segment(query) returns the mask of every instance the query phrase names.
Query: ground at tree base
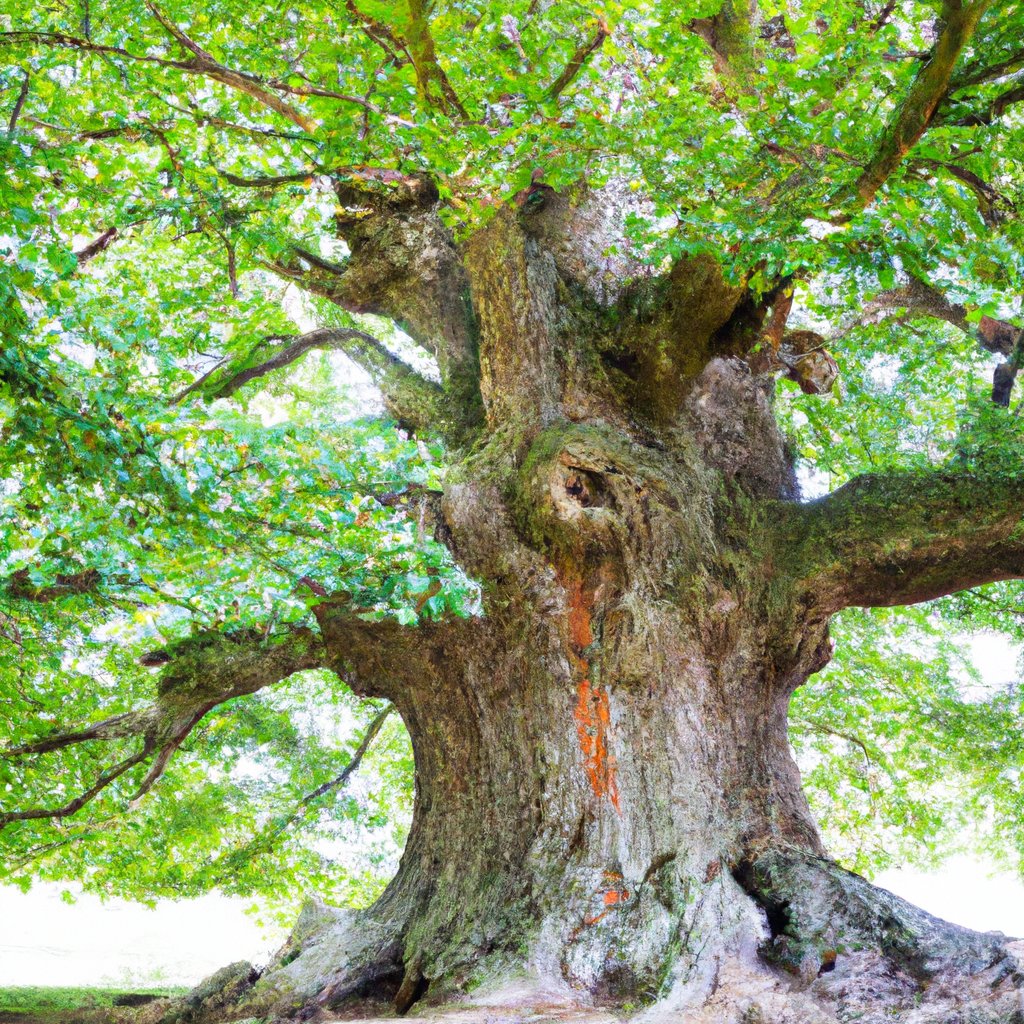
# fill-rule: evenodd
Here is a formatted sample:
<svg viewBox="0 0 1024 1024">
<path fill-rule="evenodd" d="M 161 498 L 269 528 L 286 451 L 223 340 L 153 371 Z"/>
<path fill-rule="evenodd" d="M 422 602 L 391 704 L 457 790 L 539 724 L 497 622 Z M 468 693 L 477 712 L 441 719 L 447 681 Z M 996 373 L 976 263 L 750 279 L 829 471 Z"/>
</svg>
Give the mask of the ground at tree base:
<svg viewBox="0 0 1024 1024">
<path fill-rule="evenodd" d="M 723 972 L 712 998 L 702 1008 L 674 1009 L 660 1006 L 632 1012 L 614 1012 L 605 1008 L 581 1006 L 563 993 L 506 989 L 471 1005 L 414 1008 L 406 1018 L 437 1024 L 618 1024 L 627 1020 L 640 1024 L 850 1024 L 1005 1024 L 1024 1023 L 1024 993 L 1011 993 L 991 977 L 976 976 L 970 996 L 962 986 L 944 988 L 941 984 L 926 995 L 899 977 L 875 954 L 864 954 L 869 963 L 851 956 L 849 971 L 840 966 L 804 988 L 795 979 L 765 975 L 755 978 L 745 971 Z M 305 1019 L 317 1024 L 345 1021 L 380 1024 L 397 1020 L 388 1007 L 376 1015 L 367 1015 L 366 1008 L 354 1008 L 347 1013 L 317 1014 Z M 1011 945 L 1020 963 L 1024 963 L 1024 940 Z M 264 1024 L 260 1018 L 252 1018 L 242 1024 Z"/>
<path fill-rule="evenodd" d="M 703 1007 L 673 1006 L 671 997 L 645 1009 L 609 1009 L 580 1003 L 580 995 L 564 985 L 547 984 L 526 978 L 476 992 L 462 1004 L 430 1005 L 429 997 L 412 1008 L 406 1019 L 432 1024 L 617 1024 L 628 1020 L 640 1024 L 858 1024 L 1018 1024 L 1024 1023 L 1024 940 L 1007 940 L 990 932 L 1000 943 L 1004 958 L 985 969 L 957 977 L 938 975 L 927 982 L 916 981 L 875 951 L 854 952 L 836 958 L 833 966 L 812 979 L 801 978 L 788 972 L 738 961 L 722 966 Z M 243 1024 L 328 1024 L 345 1021 L 381 1024 L 399 1019 L 392 1006 L 382 1000 L 360 1000 L 332 1012 L 309 1005 L 288 1016 L 241 1016 L 245 998 L 258 974 L 247 962 L 237 962 L 216 972 L 182 997 L 117 1000 L 130 1005 L 94 1005 L 76 1010 L 55 1006 L 43 1015 L 0 1012 L 2 1024 Z"/>
</svg>

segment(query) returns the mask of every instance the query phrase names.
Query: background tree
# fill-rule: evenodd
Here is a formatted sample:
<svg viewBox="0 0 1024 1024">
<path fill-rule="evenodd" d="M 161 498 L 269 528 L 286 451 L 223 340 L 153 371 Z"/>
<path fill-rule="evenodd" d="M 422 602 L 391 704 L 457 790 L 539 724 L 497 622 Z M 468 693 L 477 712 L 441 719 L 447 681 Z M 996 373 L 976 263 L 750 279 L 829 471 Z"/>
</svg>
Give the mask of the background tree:
<svg viewBox="0 0 1024 1024">
<path fill-rule="evenodd" d="M 359 997 L 388 995 L 398 1008 L 528 973 L 542 991 L 630 1006 L 646 1003 L 806 1020 L 1019 1012 L 1022 967 L 1013 943 L 939 923 L 828 859 L 786 741 L 789 698 L 819 801 L 835 798 L 835 826 L 867 867 L 969 820 L 987 820 L 993 844 L 1020 849 L 1020 695 L 1009 689 L 981 699 L 957 686 L 947 624 L 1017 625 L 1024 568 L 1019 419 L 1011 409 L 1022 348 L 1020 172 L 1024 15 L 1018 3 L 674 3 L 298 2 L 275 10 L 235 3 L 90 2 L 0 13 L 6 100 L 3 294 L 3 699 L 8 702 L 0 824 L 12 869 L 146 895 L 226 883 L 244 891 L 324 882 L 323 838 L 368 750 L 403 755 L 392 701 L 416 752 L 416 806 L 400 870 L 379 901 L 353 915 L 309 908 L 279 959 L 235 1001 L 246 1012 L 309 1013 Z M 342 353 L 369 375 L 396 429 L 348 419 L 323 352 Z M 917 614 L 846 615 L 847 669 L 828 671 L 835 614 L 940 600 Z M 834 485 L 826 498 L 799 500 L 798 467 Z M 362 725 L 345 753 L 328 726 L 347 712 Z M 880 658 L 901 636 L 921 639 L 920 657 Z M 359 708 L 332 677 L 377 703 Z"/>
</svg>

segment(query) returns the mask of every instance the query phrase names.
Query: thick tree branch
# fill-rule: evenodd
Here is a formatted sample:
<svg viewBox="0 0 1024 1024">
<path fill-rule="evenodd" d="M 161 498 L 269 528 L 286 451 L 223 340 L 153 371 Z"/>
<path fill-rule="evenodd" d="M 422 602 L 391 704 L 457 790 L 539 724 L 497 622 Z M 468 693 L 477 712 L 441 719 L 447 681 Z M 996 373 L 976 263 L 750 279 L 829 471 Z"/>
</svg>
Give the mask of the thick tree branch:
<svg viewBox="0 0 1024 1024">
<path fill-rule="evenodd" d="M 928 472 L 897 472 L 861 476 L 832 494 L 795 510 L 799 540 L 789 533 L 789 543 L 796 543 L 797 573 L 806 603 L 827 615 L 849 606 L 891 606 L 926 601 L 985 583 L 1024 577 L 1024 477 L 963 473 L 942 469 Z"/>
<path fill-rule="evenodd" d="M 979 21 L 994 0 L 975 0 L 966 3 L 950 0 L 944 5 L 945 25 L 931 52 L 929 60 L 918 73 L 907 95 L 883 133 L 874 154 L 860 176 L 847 193 L 836 197 L 832 205 L 838 220 L 846 220 L 871 203 L 878 191 L 927 129 L 939 105 L 948 94 L 953 73 L 960 55 L 973 36 Z"/>
<path fill-rule="evenodd" d="M 262 189 L 272 189 L 287 184 L 295 184 L 307 181 L 316 176 L 320 172 L 311 170 L 279 175 L 250 177 L 238 175 L 217 169 L 217 173 L 226 181 L 234 187 Z"/>
<path fill-rule="evenodd" d="M 308 132 L 315 131 L 316 122 L 293 106 L 285 102 L 255 76 L 233 70 L 222 64 L 179 29 L 159 8 L 156 4 L 149 0 L 146 7 L 162 27 L 183 49 L 193 54 L 192 66 L 196 72 L 249 96 Z"/>
<path fill-rule="evenodd" d="M 1024 329 L 1017 331 L 1017 337 L 1012 350 L 1005 361 L 997 366 L 994 372 L 992 392 L 992 401 L 997 405 L 1004 407 L 1009 407 L 1013 386 L 1020 370 L 1024 364 Z"/>
<path fill-rule="evenodd" d="M 968 101 L 956 102 L 937 119 L 938 123 L 955 126 L 988 126 L 1000 119 L 1009 108 L 1024 101 L 1024 85 L 1017 85 L 999 94 L 979 107 L 974 106 Z"/>
<path fill-rule="evenodd" d="M 79 267 L 88 262 L 107 249 L 117 238 L 119 233 L 117 227 L 110 227 L 104 231 L 93 241 L 74 253 Z"/>
<path fill-rule="evenodd" d="M 906 319 L 923 317 L 945 321 L 968 334 L 973 333 L 966 306 L 950 301 L 939 289 L 918 278 L 912 277 L 907 285 L 877 293 L 865 306 L 857 323 L 875 323 L 893 316 L 901 316 Z M 1015 324 L 983 315 L 973 332 L 981 346 L 992 353 L 1009 356 L 1013 350 L 1019 330 Z"/>
<path fill-rule="evenodd" d="M 958 90 L 992 81 L 1012 74 L 1024 68 L 1024 49 L 1011 55 L 1003 60 L 991 65 L 976 62 L 968 65 L 964 68 L 963 72 L 953 77 L 952 88 Z"/>
<path fill-rule="evenodd" d="M 940 290 L 918 278 L 911 277 L 907 285 L 885 290 L 876 294 L 865 305 L 856 323 L 875 323 L 905 312 L 912 317 L 924 317 L 945 321 L 965 332 L 969 330 L 966 306 L 950 302 Z"/>
<path fill-rule="evenodd" d="M 47 32 L 28 30 L 17 30 L 0 33 L 0 45 L 6 44 L 33 43 L 44 46 L 73 49 L 103 55 L 120 57 L 128 60 L 152 64 L 196 74 L 196 66 L 192 63 L 144 54 L 136 54 L 119 47 L 95 43 L 89 40 L 63 33 Z"/>
<path fill-rule="evenodd" d="M 208 399 L 230 397 L 251 381 L 288 366 L 313 350 L 337 350 L 348 354 L 376 378 L 385 378 L 390 372 L 414 371 L 388 351 L 379 340 L 367 333 L 353 328 L 321 328 L 299 336 L 272 336 L 262 340 L 245 357 L 214 368 L 175 397 L 174 402 L 178 403 L 197 391 L 202 391 Z"/>
<path fill-rule="evenodd" d="M 888 0 L 870 25 L 870 33 L 876 33 L 888 23 L 897 5 L 897 0 Z"/>
<path fill-rule="evenodd" d="M 952 302 L 936 287 L 916 277 L 911 277 L 907 285 L 877 293 L 866 305 L 856 324 L 876 323 L 891 318 L 902 321 L 924 317 L 947 322 L 967 334 L 975 337 L 981 347 L 990 352 L 1007 357 L 1007 361 L 996 367 L 992 400 L 1001 405 L 1008 404 L 1010 391 L 1020 365 L 1020 348 L 1024 332 L 1014 324 L 983 315 L 975 326 L 971 324 L 966 306 Z"/>
<path fill-rule="evenodd" d="M 973 56 L 964 62 L 953 77 L 952 87 L 957 90 L 1005 77 L 1024 67 L 1024 48 L 1021 44 L 1018 20 L 1020 12 L 1011 4 L 1002 4 L 997 6 L 987 33 L 991 46 L 980 40 Z"/>
<path fill-rule="evenodd" d="M 317 96 L 354 104 L 385 117 L 389 116 L 365 98 L 341 93 L 311 84 L 294 85 L 279 81 L 268 81 L 248 72 L 235 70 L 218 61 L 177 27 L 154 3 L 148 3 L 147 7 L 167 34 L 191 55 L 187 61 L 131 52 L 121 47 L 95 43 L 90 40 L 66 34 L 22 30 L 0 33 L 0 44 L 35 43 L 39 45 L 66 48 L 155 65 L 210 79 L 248 96 L 287 119 L 307 133 L 317 130 L 317 121 L 283 99 L 280 94 L 302 97 Z"/>
<path fill-rule="evenodd" d="M 692 20 L 686 27 L 705 41 L 714 56 L 716 70 L 720 77 L 744 89 L 751 89 L 751 81 L 741 81 L 743 74 L 753 59 L 756 40 L 754 25 L 756 10 L 756 0 L 724 0 L 718 13 L 710 17 Z"/>
<path fill-rule="evenodd" d="M 410 175 L 397 170 L 366 165 L 356 165 L 347 167 L 324 168 L 318 167 L 282 175 L 249 177 L 218 170 L 218 174 L 235 187 L 270 189 L 281 185 L 302 182 L 321 176 L 331 179 L 337 186 L 344 186 L 358 191 L 365 190 L 368 197 L 382 198 L 385 194 L 391 202 L 406 201 L 412 203 L 433 202 L 436 197 L 436 187 L 430 179 L 421 175 Z M 309 255 L 303 250 L 303 256 Z"/>
<path fill-rule="evenodd" d="M 348 311 L 387 316 L 437 359 L 445 401 L 443 408 L 422 405 L 441 396 L 432 389 L 407 396 L 398 393 L 413 377 L 380 378 L 388 400 L 403 404 L 394 414 L 413 423 L 440 412 L 437 427 L 452 443 L 463 444 L 478 427 L 481 417 L 477 329 L 463 257 L 435 210 L 436 192 L 427 180 L 382 171 L 370 178 L 354 168 L 351 176 L 334 182 L 342 212 L 338 213 L 338 232 L 351 251 L 344 263 L 334 263 L 293 244 L 291 257 L 266 264 L 271 270 Z"/>
<path fill-rule="evenodd" d="M 129 738 L 144 732 L 148 709 L 144 711 L 130 712 L 113 716 L 82 729 L 52 734 L 34 742 L 2 751 L 2 757 L 13 758 L 50 752 L 93 740 L 109 740 Z"/>
<path fill-rule="evenodd" d="M 94 590 L 101 578 L 99 572 L 94 569 L 87 569 L 79 572 L 58 574 L 53 584 L 38 586 L 32 583 L 28 569 L 22 569 L 15 572 L 2 583 L 2 589 L 13 599 L 45 603 Z"/>
<path fill-rule="evenodd" d="M 85 39 L 65 34 L 27 31 L 0 32 L 0 43 L 34 42 L 40 45 L 67 48 L 152 64 L 211 79 L 250 96 L 308 132 L 315 130 L 317 123 L 279 98 L 256 77 L 234 71 L 210 59 L 195 57 L 189 60 L 177 60 L 130 52 L 120 47 L 98 44 Z"/>
<path fill-rule="evenodd" d="M 0 830 L 14 821 L 20 821 L 46 819 L 62 819 L 74 815 L 130 769 L 145 760 L 152 752 L 152 744 L 146 740 L 140 750 L 106 771 L 102 772 L 94 784 L 66 804 L 55 807 L 37 807 L 19 811 L 0 812 Z"/>
<path fill-rule="evenodd" d="M 369 38 L 384 50 L 390 60 L 397 66 L 411 61 L 408 51 L 403 41 L 385 24 L 373 18 L 359 9 L 354 0 L 345 0 L 346 9 L 354 20 Z"/>
<path fill-rule="evenodd" d="M 1000 219 L 1001 207 L 1010 208 L 1011 202 L 995 188 L 971 170 L 954 163 L 923 158 L 913 160 L 913 166 L 926 169 L 929 173 L 935 170 L 953 177 L 968 187 L 975 196 L 979 212 L 987 226 L 995 227 Z"/>
<path fill-rule="evenodd" d="M 468 120 L 468 114 L 438 58 L 429 22 L 434 0 L 407 0 L 410 18 L 405 40 L 406 47 L 416 73 L 418 89 L 421 100 L 428 106 L 450 115 L 456 115 L 463 120 Z"/>
<path fill-rule="evenodd" d="M 140 738 L 143 744 L 137 752 L 101 774 L 94 784 L 67 804 L 58 807 L 0 811 L 0 829 L 13 821 L 70 817 L 130 769 L 155 756 L 150 769 L 131 799 L 138 799 L 152 787 L 176 751 L 198 723 L 210 710 L 233 698 L 256 692 L 302 670 L 321 667 L 327 659 L 320 639 L 306 628 L 296 628 L 282 635 L 266 637 L 256 630 L 230 634 L 214 632 L 180 641 L 150 661 L 164 664 L 157 686 L 157 699 L 153 704 L 133 712 L 116 715 L 80 729 L 55 733 L 28 744 L 0 751 L 2 758 L 15 759 L 52 752 L 82 743 Z"/>
<path fill-rule="evenodd" d="M 387 112 L 373 103 L 365 97 L 351 94 L 347 94 L 328 89 L 309 83 L 307 78 L 307 84 L 295 85 L 276 80 L 267 83 L 271 88 L 287 94 L 303 97 L 312 96 L 332 99 L 361 106 L 367 112 L 376 114 L 389 123 L 401 125 L 407 127 L 415 127 L 415 122 L 408 120 Z"/>
</svg>

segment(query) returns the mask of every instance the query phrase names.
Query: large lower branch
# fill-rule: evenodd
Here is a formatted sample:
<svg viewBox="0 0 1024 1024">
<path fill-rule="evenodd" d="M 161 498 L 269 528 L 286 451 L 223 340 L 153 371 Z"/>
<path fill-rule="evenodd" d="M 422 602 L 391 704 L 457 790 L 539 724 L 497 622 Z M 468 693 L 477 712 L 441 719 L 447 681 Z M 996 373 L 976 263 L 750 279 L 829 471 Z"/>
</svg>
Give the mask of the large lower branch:
<svg viewBox="0 0 1024 1024">
<path fill-rule="evenodd" d="M 806 602 L 828 614 L 850 606 L 887 606 L 918 603 L 994 581 L 1024 578 L 1024 478 L 1001 475 L 986 476 L 942 470 L 927 472 L 910 472 L 864 475 L 828 496 L 797 509 L 797 539 L 790 533 L 785 543 L 796 550 L 795 571 L 802 584 Z"/>
<path fill-rule="evenodd" d="M 0 829 L 15 821 L 71 817 L 131 769 L 152 757 L 150 768 L 129 799 L 138 799 L 154 785 L 175 752 L 207 713 L 230 699 L 256 692 L 302 670 L 323 666 L 325 657 L 320 639 L 307 629 L 298 628 L 270 638 L 256 631 L 231 634 L 213 632 L 179 642 L 156 658 L 150 656 L 148 663 L 163 663 L 155 701 L 146 707 L 76 729 L 55 732 L 36 741 L 0 752 L 5 759 L 19 759 L 49 753 L 87 742 L 137 739 L 138 750 L 101 774 L 77 796 L 62 805 L 0 810 Z"/>
</svg>

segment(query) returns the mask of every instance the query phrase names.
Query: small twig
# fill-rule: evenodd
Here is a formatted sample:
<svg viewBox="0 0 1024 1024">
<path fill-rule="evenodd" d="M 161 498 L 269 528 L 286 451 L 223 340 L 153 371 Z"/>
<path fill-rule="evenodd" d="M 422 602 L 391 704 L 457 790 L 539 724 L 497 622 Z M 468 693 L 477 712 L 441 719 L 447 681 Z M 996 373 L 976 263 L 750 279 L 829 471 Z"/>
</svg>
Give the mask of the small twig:
<svg viewBox="0 0 1024 1024">
<path fill-rule="evenodd" d="M 214 229 L 217 235 L 223 243 L 225 248 L 227 259 L 227 269 L 229 288 L 232 298 L 237 300 L 240 294 L 237 276 L 237 269 L 235 249 L 229 235 L 223 232 Z"/>
<path fill-rule="evenodd" d="M 8 135 L 13 134 L 19 117 L 26 101 L 29 92 L 30 82 L 30 75 L 27 70 L 23 69 L 23 81 L 9 121 L 7 131 Z"/>
<path fill-rule="evenodd" d="M 0 814 L 0 830 L 13 821 L 35 820 L 46 818 L 61 818 L 70 817 L 92 800 L 101 792 L 127 771 L 144 760 L 152 751 L 152 744 L 148 739 L 138 752 L 101 774 L 94 785 L 66 804 L 56 808 L 33 808 L 28 810 L 7 812 Z"/>
<path fill-rule="evenodd" d="M 897 0 L 888 0 L 874 21 L 870 26 L 869 31 L 873 33 L 878 32 L 887 23 L 893 12 L 897 4 Z"/>
<path fill-rule="evenodd" d="M 341 788 L 358 768 L 375 738 L 394 709 L 390 705 L 373 719 L 349 761 L 341 773 L 301 798 L 293 810 L 284 817 L 272 821 L 259 833 L 245 843 L 219 858 L 216 867 L 230 868 L 272 848 L 274 842 L 283 832 L 303 815 L 317 799 L 329 792 Z"/>
<path fill-rule="evenodd" d="M 93 241 L 74 253 L 79 267 L 91 260 L 108 248 L 113 241 L 118 237 L 118 228 L 110 227 Z"/>
<path fill-rule="evenodd" d="M 546 95 L 548 99 L 554 100 L 570 85 L 580 72 L 592 54 L 601 47 L 610 34 L 609 26 L 603 17 L 598 19 L 598 28 L 592 39 L 579 47 L 563 71 L 547 90 Z"/>
</svg>

